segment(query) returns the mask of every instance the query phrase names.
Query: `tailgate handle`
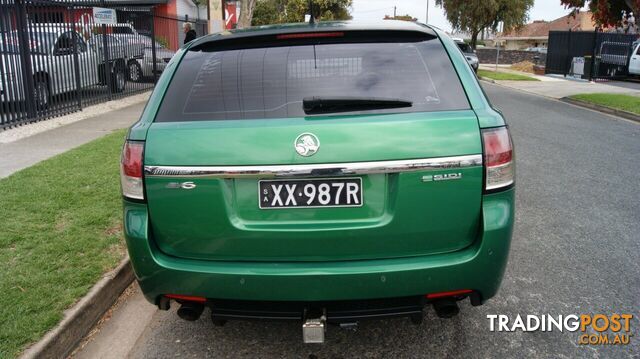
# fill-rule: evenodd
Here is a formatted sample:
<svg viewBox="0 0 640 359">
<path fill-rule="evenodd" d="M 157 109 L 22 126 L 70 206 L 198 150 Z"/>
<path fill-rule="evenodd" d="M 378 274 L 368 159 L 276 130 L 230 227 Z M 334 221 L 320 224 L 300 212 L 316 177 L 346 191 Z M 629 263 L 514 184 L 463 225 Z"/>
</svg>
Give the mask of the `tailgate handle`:
<svg viewBox="0 0 640 359">
<path fill-rule="evenodd" d="M 396 173 L 473 167 L 482 166 L 482 154 L 460 156 L 402 160 L 343 163 L 317 164 L 273 165 L 245 166 L 154 166 L 148 165 L 144 167 L 146 177 L 176 177 L 221 178 L 266 178 L 289 177 L 318 177 L 352 175 L 360 175 L 386 173 Z"/>
</svg>

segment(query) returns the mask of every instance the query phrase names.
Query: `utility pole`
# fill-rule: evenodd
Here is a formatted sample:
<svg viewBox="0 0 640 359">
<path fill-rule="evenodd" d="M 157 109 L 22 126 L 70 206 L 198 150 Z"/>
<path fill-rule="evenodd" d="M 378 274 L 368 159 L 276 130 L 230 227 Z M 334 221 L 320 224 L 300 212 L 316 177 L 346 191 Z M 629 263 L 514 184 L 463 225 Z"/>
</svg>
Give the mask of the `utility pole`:
<svg viewBox="0 0 640 359">
<path fill-rule="evenodd" d="M 209 33 L 214 33 L 223 31 L 225 27 L 224 15 L 224 11 L 223 0 L 208 0 L 209 18 Z"/>
<path fill-rule="evenodd" d="M 396 18 L 396 6 L 394 6 L 394 12 L 393 15 L 394 13 L 394 18 Z"/>
<path fill-rule="evenodd" d="M 498 71 L 498 67 L 500 51 L 500 41 L 499 37 L 496 36 L 496 48 L 497 46 L 496 53 L 496 60 L 495 69 L 496 73 Z M 500 24 L 499 22 L 497 29 L 498 31 L 500 28 Z M 503 26 L 503 23 L 502 24 Z M 504 30 L 504 27 L 503 28 Z"/>
<path fill-rule="evenodd" d="M 498 71 L 498 67 L 500 51 L 500 42 L 498 39 L 496 42 L 497 47 L 496 52 L 496 58 L 495 69 L 496 73 Z"/>
<path fill-rule="evenodd" d="M 425 23 L 428 24 L 429 20 L 429 0 L 427 0 L 426 15 Z"/>
<path fill-rule="evenodd" d="M 315 23 L 315 21 L 313 13 L 313 0 L 309 0 L 309 5 L 308 3 L 310 17 L 309 22 L 309 24 L 314 25 Z M 314 46 L 314 50 L 315 52 L 315 48 Z"/>
</svg>

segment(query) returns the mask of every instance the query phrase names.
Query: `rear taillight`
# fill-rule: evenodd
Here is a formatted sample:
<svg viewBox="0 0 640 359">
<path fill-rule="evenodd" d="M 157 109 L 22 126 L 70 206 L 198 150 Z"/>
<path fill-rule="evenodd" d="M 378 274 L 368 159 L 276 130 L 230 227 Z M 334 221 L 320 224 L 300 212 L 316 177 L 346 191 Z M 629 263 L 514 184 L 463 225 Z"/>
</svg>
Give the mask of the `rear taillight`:
<svg viewBox="0 0 640 359">
<path fill-rule="evenodd" d="M 507 127 L 501 127 L 482 130 L 483 139 L 485 170 L 486 168 L 485 183 L 485 190 L 488 191 L 496 190 L 510 186 L 514 183 L 515 171 L 512 142 Z"/>
<path fill-rule="evenodd" d="M 144 143 L 142 142 L 128 141 L 124 144 L 121 160 L 121 183 L 123 196 L 127 198 L 142 200 L 144 199 L 143 176 L 143 157 Z"/>
</svg>

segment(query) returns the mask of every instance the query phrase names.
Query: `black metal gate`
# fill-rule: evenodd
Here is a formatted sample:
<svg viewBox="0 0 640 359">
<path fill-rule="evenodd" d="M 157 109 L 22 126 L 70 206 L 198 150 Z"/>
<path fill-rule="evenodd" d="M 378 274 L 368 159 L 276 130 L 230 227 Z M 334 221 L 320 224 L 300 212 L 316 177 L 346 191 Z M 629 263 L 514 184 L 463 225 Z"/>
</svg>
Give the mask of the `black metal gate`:
<svg viewBox="0 0 640 359">
<path fill-rule="evenodd" d="M 62 115 L 80 110 L 85 106 L 144 92 L 152 88 L 158 76 L 183 41 L 182 24 L 189 21 L 200 37 L 207 32 L 206 21 L 196 21 L 154 15 L 154 8 L 149 6 L 131 7 L 116 6 L 103 2 L 91 2 L 39 0 L 0 0 L 0 129 Z M 117 22 L 108 25 L 95 23 L 96 12 L 106 11 L 107 16 L 115 12 Z"/>
<path fill-rule="evenodd" d="M 591 80 L 622 79 L 627 76 L 628 66 L 633 44 L 638 38 L 634 35 L 614 33 L 574 31 L 550 31 L 549 36 L 548 49 L 545 72 L 549 74 L 557 74 L 568 75 L 572 73 L 572 63 L 575 58 L 584 58 L 584 78 Z"/>
</svg>

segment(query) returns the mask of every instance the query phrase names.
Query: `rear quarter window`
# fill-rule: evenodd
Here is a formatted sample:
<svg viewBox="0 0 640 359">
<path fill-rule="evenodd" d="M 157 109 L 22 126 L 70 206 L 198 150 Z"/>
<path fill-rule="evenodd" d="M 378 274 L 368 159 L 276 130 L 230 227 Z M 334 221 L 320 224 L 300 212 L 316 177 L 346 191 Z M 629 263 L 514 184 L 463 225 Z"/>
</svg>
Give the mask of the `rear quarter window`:
<svg viewBox="0 0 640 359">
<path fill-rule="evenodd" d="M 447 54 L 438 38 L 415 42 L 355 43 L 339 43 L 240 49 L 221 51 L 188 51 L 182 60 L 168 88 L 156 119 L 157 122 L 305 117 L 302 99 L 312 97 L 342 97 L 398 99 L 413 102 L 411 107 L 336 113 L 336 115 L 440 111 L 468 109 L 469 105 L 463 88 Z"/>
</svg>

